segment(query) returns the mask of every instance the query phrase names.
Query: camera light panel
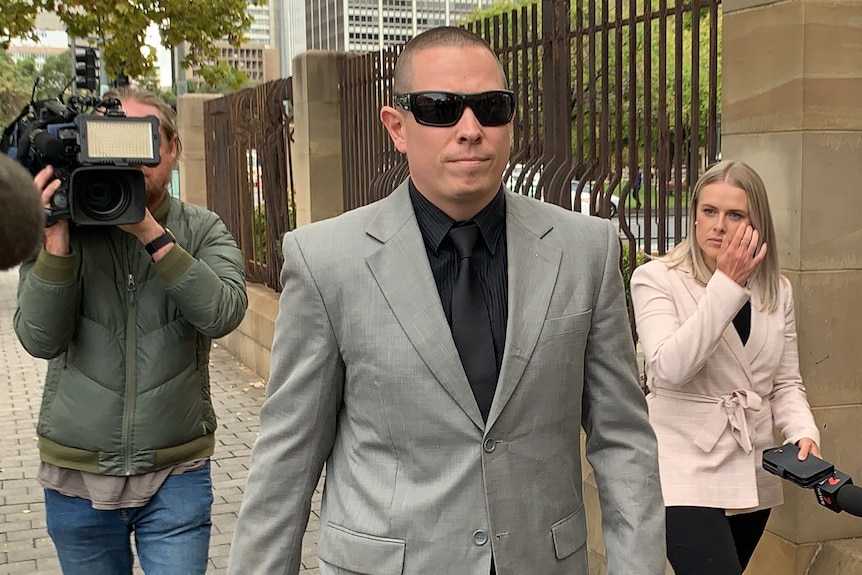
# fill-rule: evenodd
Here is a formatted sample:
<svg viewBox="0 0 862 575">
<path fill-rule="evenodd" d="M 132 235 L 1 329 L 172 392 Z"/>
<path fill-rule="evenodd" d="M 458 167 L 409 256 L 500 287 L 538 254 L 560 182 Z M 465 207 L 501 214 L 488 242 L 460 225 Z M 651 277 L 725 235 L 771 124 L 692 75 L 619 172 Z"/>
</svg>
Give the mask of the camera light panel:
<svg viewBox="0 0 862 575">
<path fill-rule="evenodd" d="M 139 117 L 80 115 L 75 120 L 79 120 L 80 152 L 79 162 L 90 164 L 109 164 L 118 165 L 133 164 L 156 165 L 160 162 L 159 149 L 159 120 L 154 116 Z"/>
</svg>

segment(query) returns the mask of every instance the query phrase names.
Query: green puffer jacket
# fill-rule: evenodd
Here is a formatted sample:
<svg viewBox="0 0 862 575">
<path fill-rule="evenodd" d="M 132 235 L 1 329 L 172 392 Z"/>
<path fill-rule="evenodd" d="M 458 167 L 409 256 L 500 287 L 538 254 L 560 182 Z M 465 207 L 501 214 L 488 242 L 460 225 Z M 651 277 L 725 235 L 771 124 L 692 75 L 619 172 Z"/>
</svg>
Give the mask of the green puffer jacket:
<svg viewBox="0 0 862 575">
<path fill-rule="evenodd" d="M 21 266 L 14 328 L 24 348 L 33 356 L 50 359 L 37 431 L 42 460 L 61 467 L 114 476 L 140 475 L 213 454 L 216 419 L 211 401 L 208 365 L 211 339 L 226 335 L 241 323 L 247 306 L 242 254 L 222 221 L 211 211 L 167 198 L 152 215 L 173 233 L 178 243 L 155 264 L 135 237 L 114 226 L 78 227 L 71 230 L 71 256 L 57 257 L 42 250 L 35 260 Z"/>
</svg>

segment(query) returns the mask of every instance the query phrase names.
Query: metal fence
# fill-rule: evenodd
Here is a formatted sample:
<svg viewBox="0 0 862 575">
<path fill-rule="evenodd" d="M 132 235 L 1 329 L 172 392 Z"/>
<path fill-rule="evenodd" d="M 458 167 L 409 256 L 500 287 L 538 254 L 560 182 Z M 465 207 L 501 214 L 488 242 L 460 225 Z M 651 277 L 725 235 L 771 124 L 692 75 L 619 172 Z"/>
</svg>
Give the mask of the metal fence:
<svg viewBox="0 0 862 575">
<path fill-rule="evenodd" d="M 719 94 L 720 0 L 544 0 L 509 12 L 463 25 L 486 38 L 501 60 L 518 101 L 510 163 L 504 178 L 514 190 L 573 209 L 613 219 L 625 244 L 623 269 L 627 276 L 647 252 L 663 254 L 686 235 L 686 213 L 691 187 L 704 168 L 719 158 Z M 346 58 L 341 66 L 342 122 L 347 134 L 343 144 L 345 209 L 354 208 L 387 196 L 407 174 L 406 160 L 394 147 L 378 118 L 379 107 L 393 102 L 392 74 L 400 46 Z"/>
<path fill-rule="evenodd" d="M 280 291 L 281 240 L 284 234 L 295 227 L 291 148 L 292 140 L 292 80 L 288 78 L 240 91 L 205 103 L 204 114 L 208 206 L 220 215 L 236 239 L 245 258 L 247 280 Z"/>
</svg>

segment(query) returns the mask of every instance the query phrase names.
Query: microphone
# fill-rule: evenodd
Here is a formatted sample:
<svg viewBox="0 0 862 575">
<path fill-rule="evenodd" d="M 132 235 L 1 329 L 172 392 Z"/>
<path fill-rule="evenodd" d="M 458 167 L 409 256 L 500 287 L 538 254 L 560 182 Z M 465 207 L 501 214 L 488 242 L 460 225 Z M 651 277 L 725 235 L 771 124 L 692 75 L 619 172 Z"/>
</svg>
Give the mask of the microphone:
<svg viewBox="0 0 862 575">
<path fill-rule="evenodd" d="M 45 163 L 56 164 L 65 162 L 64 156 L 65 148 L 64 144 L 55 136 L 44 130 L 36 130 L 30 137 L 33 146 L 46 161 Z"/>
<path fill-rule="evenodd" d="M 0 153 L 0 270 L 7 270 L 22 262 L 34 254 L 44 236 L 45 214 L 41 204 L 40 195 L 29 172 L 6 154 Z"/>
<path fill-rule="evenodd" d="M 844 511 L 851 515 L 862 517 L 862 488 L 854 485 L 849 475 L 839 471 L 833 471 L 833 473 L 815 485 L 814 490 L 819 504 L 837 513 Z"/>
</svg>

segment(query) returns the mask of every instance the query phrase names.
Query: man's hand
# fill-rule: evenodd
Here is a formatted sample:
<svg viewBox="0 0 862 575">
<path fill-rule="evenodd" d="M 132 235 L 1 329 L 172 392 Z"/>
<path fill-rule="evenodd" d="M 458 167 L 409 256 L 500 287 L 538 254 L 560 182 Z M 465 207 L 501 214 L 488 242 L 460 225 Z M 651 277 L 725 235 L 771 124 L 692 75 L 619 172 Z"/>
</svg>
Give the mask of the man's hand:
<svg viewBox="0 0 862 575">
<path fill-rule="evenodd" d="M 147 207 L 143 220 L 133 224 L 126 224 L 116 226 L 124 231 L 135 236 L 140 241 L 142 245 L 148 244 L 165 233 L 165 229 L 155 219 Z M 174 244 L 168 244 L 155 252 L 152 256 L 153 261 L 159 261 L 171 248 Z"/>
<path fill-rule="evenodd" d="M 45 250 L 53 255 L 64 256 L 69 255 L 70 251 L 69 228 L 68 220 L 63 219 L 58 221 L 53 225 L 44 229 L 45 239 Z M 41 196 L 41 203 L 44 208 L 50 208 L 53 195 L 61 187 L 61 180 L 54 178 L 54 171 L 52 166 L 46 166 L 34 178 L 34 183 Z"/>
</svg>

